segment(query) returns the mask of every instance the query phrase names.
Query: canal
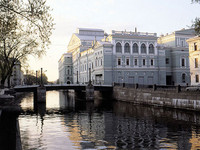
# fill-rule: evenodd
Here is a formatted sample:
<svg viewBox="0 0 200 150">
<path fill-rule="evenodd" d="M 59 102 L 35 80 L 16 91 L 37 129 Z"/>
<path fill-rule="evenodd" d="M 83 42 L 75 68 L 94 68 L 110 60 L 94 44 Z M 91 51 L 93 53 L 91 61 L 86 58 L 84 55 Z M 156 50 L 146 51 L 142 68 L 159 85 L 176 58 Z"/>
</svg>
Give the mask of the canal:
<svg viewBox="0 0 200 150">
<path fill-rule="evenodd" d="M 130 103 L 113 101 L 110 99 L 97 99 L 93 102 L 85 102 L 81 99 L 76 100 L 74 94 L 66 91 L 48 91 L 46 97 L 46 104 L 40 104 L 34 105 L 33 94 L 31 93 L 25 95 L 21 101 L 22 112 L 19 117 L 19 122 L 22 146 L 24 150 L 40 149 L 41 150 L 58 150 L 91 149 L 89 150 L 98 149 L 167 149 L 200 149 L 200 113 L 195 112 L 164 108 L 136 105 Z"/>
</svg>

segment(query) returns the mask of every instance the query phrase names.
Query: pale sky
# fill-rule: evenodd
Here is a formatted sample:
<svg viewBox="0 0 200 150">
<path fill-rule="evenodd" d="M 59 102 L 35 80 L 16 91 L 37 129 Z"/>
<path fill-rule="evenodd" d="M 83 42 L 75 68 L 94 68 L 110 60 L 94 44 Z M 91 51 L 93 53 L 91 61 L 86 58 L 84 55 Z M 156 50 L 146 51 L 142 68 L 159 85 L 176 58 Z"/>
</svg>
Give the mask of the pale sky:
<svg viewBox="0 0 200 150">
<path fill-rule="evenodd" d="M 30 68 L 35 71 L 40 69 L 41 67 L 48 71 L 46 73 L 50 82 L 58 79 L 58 61 L 63 53 L 67 52 L 67 46 L 72 34 L 75 33 L 77 28 L 97 28 L 102 29 L 109 34 L 113 30 L 121 30 L 134 31 L 134 28 L 137 27 L 138 32 L 146 32 L 157 33 L 158 35 L 163 34 L 170 33 L 177 30 L 191 26 L 192 22 L 196 17 L 200 17 L 200 4 L 191 4 L 191 0 L 47 0 L 49 6 L 53 9 L 51 13 L 54 19 L 55 29 L 51 37 L 51 44 L 47 50 L 46 56 L 39 59 L 35 58 L 31 58 L 29 62 Z"/>
</svg>

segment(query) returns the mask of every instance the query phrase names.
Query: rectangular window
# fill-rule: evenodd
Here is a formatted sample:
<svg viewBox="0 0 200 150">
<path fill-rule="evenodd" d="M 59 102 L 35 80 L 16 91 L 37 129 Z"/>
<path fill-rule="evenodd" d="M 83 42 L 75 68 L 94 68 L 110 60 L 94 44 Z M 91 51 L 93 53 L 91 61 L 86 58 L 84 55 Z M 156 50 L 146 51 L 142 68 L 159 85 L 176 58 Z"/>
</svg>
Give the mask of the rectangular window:
<svg viewBox="0 0 200 150">
<path fill-rule="evenodd" d="M 121 60 L 122 59 L 118 58 L 118 66 L 122 65 L 121 64 Z"/>
<path fill-rule="evenodd" d="M 166 58 L 166 64 L 169 64 L 169 58 Z"/>
<path fill-rule="evenodd" d="M 194 43 L 194 51 L 198 50 L 197 49 L 197 43 Z"/>
<path fill-rule="evenodd" d="M 152 58 L 150 64 L 152 67 L 154 64 L 154 60 Z"/>
<path fill-rule="evenodd" d="M 195 75 L 196 84 L 197 83 L 199 82 L 199 75 Z"/>
<path fill-rule="evenodd" d="M 103 65 L 102 60 L 101 58 L 101 67 Z"/>
<path fill-rule="evenodd" d="M 185 59 L 183 57 L 181 61 L 181 66 L 184 67 L 185 65 Z"/>
<path fill-rule="evenodd" d="M 144 67 L 146 64 L 146 62 L 144 58 L 142 63 Z"/>
<path fill-rule="evenodd" d="M 134 61 L 135 66 L 139 65 L 136 63 L 138 62 L 136 58 Z"/>
<path fill-rule="evenodd" d="M 126 65 L 129 66 L 129 58 L 127 58 L 126 61 Z"/>
<path fill-rule="evenodd" d="M 198 58 L 195 58 L 195 68 L 198 68 Z"/>
</svg>

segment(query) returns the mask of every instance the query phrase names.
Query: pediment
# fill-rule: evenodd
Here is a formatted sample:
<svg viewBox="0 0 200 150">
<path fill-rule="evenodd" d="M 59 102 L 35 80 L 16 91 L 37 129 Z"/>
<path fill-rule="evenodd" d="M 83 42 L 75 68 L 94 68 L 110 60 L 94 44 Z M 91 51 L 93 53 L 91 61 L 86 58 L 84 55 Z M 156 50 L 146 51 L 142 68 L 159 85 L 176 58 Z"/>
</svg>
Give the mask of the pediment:
<svg viewBox="0 0 200 150">
<path fill-rule="evenodd" d="M 73 34 L 68 45 L 68 51 L 72 51 L 70 50 L 75 49 L 73 48 L 77 46 L 80 45 L 81 42 L 79 38 L 74 34 Z"/>
</svg>

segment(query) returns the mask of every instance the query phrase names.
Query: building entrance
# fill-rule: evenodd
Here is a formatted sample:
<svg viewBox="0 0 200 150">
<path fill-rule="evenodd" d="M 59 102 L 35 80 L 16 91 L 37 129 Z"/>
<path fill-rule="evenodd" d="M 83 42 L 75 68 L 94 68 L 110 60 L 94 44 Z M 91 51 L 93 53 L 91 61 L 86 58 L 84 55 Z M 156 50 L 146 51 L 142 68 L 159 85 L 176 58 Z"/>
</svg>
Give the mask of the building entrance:
<svg viewBox="0 0 200 150">
<path fill-rule="evenodd" d="M 172 76 L 166 76 L 166 85 L 172 85 Z"/>
</svg>

